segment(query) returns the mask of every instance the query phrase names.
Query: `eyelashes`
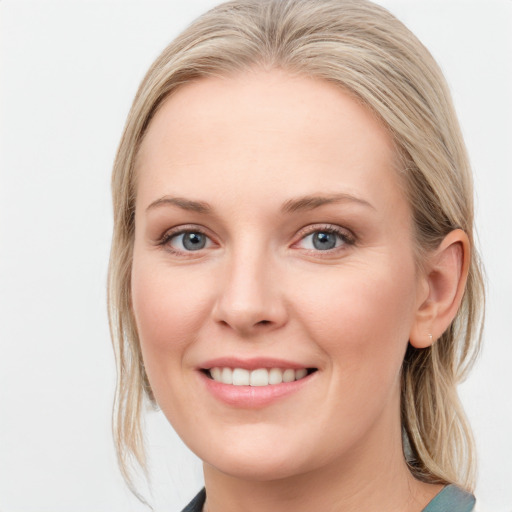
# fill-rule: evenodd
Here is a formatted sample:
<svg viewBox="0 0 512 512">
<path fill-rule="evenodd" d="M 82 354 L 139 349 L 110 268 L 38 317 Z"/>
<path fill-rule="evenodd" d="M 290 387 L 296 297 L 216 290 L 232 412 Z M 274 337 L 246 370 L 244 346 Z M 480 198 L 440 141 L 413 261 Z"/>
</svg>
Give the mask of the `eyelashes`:
<svg viewBox="0 0 512 512">
<path fill-rule="evenodd" d="M 186 252 L 192 252 L 211 247 L 211 241 L 208 236 L 201 232 L 197 231 L 185 231 L 169 237 L 167 243 L 177 250 L 183 250 Z"/>
<path fill-rule="evenodd" d="M 299 241 L 292 245 L 309 251 L 322 252 L 334 251 L 348 245 L 353 245 L 355 242 L 355 237 L 350 231 L 334 225 L 328 225 L 320 226 L 309 226 L 299 232 Z"/>
<path fill-rule="evenodd" d="M 211 248 L 214 244 L 211 237 L 202 229 L 197 226 L 180 226 L 164 233 L 164 234 L 158 242 L 158 245 L 164 247 L 170 252 L 176 255 L 199 252 Z"/>
<path fill-rule="evenodd" d="M 314 224 L 301 229 L 293 239 L 297 240 L 291 244 L 290 248 L 300 249 L 310 254 L 329 255 L 345 250 L 356 243 L 356 239 L 353 233 L 349 230 L 333 224 Z M 164 233 L 158 244 L 173 254 L 186 257 L 199 257 L 206 251 L 218 245 L 214 240 L 202 227 L 195 225 L 179 226 Z"/>
</svg>

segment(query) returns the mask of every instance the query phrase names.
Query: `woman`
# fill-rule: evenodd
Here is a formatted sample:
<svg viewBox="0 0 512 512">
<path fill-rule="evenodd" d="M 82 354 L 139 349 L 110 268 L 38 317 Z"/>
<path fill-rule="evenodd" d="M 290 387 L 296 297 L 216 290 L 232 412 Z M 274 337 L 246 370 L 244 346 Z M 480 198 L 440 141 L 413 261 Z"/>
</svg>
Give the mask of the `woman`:
<svg viewBox="0 0 512 512">
<path fill-rule="evenodd" d="M 164 50 L 147 74 L 135 98 L 116 159 L 113 176 L 114 228 L 109 287 L 111 324 L 119 371 L 115 431 L 121 466 L 128 480 L 131 457 L 144 466 L 140 413 L 144 397 L 160 407 L 182 439 L 204 462 L 205 488 L 186 510 L 344 510 L 473 510 L 474 454 L 471 435 L 455 390 L 478 351 L 484 290 L 474 244 L 471 176 L 462 138 L 444 79 L 426 48 L 386 10 L 366 1 L 314 0 L 241 0 L 224 4 L 201 17 Z"/>
</svg>

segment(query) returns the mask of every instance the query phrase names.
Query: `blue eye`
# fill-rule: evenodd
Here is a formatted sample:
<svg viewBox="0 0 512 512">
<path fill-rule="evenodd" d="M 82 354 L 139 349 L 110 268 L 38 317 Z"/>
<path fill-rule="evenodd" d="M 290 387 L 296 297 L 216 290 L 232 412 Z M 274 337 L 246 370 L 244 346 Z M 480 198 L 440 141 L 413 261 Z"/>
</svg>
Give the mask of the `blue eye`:
<svg viewBox="0 0 512 512">
<path fill-rule="evenodd" d="M 171 247 L 179 251 L 197 251 L 203 249 L 209 245 L 210 241 L 208 237 L 204 234 L 200 232 L 196 231 L 185 231 L 171 236 L 168 240 Z"/>
<path fill-rule="evenodd" d="M 326 251 L 335 249 L 347 243 L 349 243 L 346 236 L 342 233 L 332 230 L 317 230 L 303 237 L 300 243 L 301 247 L 309 250 Z"/>
</svg>

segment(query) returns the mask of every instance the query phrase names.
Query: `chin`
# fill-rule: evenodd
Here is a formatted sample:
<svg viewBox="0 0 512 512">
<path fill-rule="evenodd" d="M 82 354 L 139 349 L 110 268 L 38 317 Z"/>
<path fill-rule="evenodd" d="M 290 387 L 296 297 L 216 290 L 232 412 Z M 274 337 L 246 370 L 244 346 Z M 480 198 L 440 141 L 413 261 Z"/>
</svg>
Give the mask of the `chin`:
<svg viewBox="0 0 512 512">
<path fill-rule="evenodd" d="M 301 468 L 297 460 L 290 456 L 283 459 L 275 457 L 269 458 L 265 458 L 260 455 L 256 458 L 225 453 L 218 457 L 214 458 L 210 461 L 205 460 L 205 463 L 221 473 L 231 477 L 248 481 L 274 481 L 288 478 L 304 472 Z"/>
<path fill-rule="evenodd" d="M 266 436 L 258 436 L 260 442 L 253 436 L 244 437 L 228 436 L 214 445 L 197 447 L 196 453 L 207 465 L 220 472 L 231 477 L 248 481 L 277 481 L 297 476 L 309 472 L 316 466 L 322 466 L 322 459 L 329 458 L 327 454 L 322 455 L 305 447 L 311 447 L 311 439 L 302 439 L 278 436 Z"/>
</svg>

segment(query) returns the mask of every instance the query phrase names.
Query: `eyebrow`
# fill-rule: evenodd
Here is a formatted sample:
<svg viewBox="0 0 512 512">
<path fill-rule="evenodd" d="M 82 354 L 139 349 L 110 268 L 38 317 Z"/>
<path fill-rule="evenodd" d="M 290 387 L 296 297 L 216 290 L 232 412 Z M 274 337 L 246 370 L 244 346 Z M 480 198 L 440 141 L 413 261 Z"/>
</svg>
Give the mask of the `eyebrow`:
<svg viewBox="0 0 512 512">
<path fill-rule="evenodd" d="M 327 204 L 349 202 L 353 202 L 370 208 L 375 209 L 368 201 L 346 193 L 337 193 L 326 195 L 308 195 L 293 199 L 287 200 L 283 205 L 281 209 L 282 213 L 293 213 L 299 211 L 313 210 Z M 205 214 L 211 213 L 213 209 L 207 202 L 192 200 L 180 197 L 164 196 L 152 202 L 146 209 L 146 212 L 159 207 L 166 206 L 176 206 L 184 210 Z"/>
<path fill-rule="evenodd" d="M 311 210 L 315 209 L 327 204 L 349 202 L 356 203 L 375 210 L 374 206 L 365 200 L 347 193 L 335 193 L 337 194 L 321 195 L 309 195 L 294 199 L 290 199 L 283 204 L 282 211 L 285 213 L 293 213 L 298 211 Z"/>
<path fill-rule="evenodd" d="M 155 208 L 168 205 L 175 206 L 188 211 L 192 211 L 204 214 L 212 212 L 212 207 L 206 202 L 190 200 L 185 198 L 177 197 L 164 196 L 152 202 L 146 209 L 146 212 Z"/>
</svg>

